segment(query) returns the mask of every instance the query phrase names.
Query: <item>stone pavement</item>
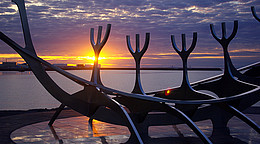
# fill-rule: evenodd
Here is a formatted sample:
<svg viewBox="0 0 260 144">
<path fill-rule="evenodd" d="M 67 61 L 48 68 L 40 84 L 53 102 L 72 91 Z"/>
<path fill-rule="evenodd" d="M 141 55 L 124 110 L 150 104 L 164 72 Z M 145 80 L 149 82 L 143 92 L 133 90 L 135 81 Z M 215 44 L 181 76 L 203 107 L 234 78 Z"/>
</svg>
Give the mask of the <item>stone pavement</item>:
<svg viewBox="0 0 260 144">
<path fill-rule="evenodd" d="M 19 114 L 15 115 L 3 116 L 0 117 L 0 144 L 11 144 L 13 143 L 11 139 L 10 138 L 11 133 L 17 129 L 18 129 L 24 126 L 40 122 L 50 120 L 55 111 L 44 111 L 40 112 L 26 112 Z M 63 110 L 59 117 L 60 118 L 64 118 L 76 116 L 80 116 L 80 114 L 75 112 L 72 110 Z M 8 113 L 10 112 L 5 112 Z"/>
<path fill-rule="evenodd" d="M 6 144 L 14 142 L 20 144 L 26 143 L 31 144 L 48 143 L 52 144 L 65 143 L 87 143 L 94 144 L 98 143 L 103 144 L 114 143 L 123 143 L 127 141 L 129 137 L 129 132 L 126 127 L 109 124 L 97 121 L 93 121 L 93 131 L 88 122 L 88 118 L 77 113 L 71 110 L 64 110 L 59 117 L 60 119 L 56 120 L 52 128 L 46 125 L 54 112 L 55 111 L 26 113 L 10 116 L 0 117 L 0 133 L 1 131 L 0 139 L 0 143 Z M 154 126 L 149 128 L 149 138 L 144 139 L 145 143 L 154 144 L 162 143 L 163 144 L 174 144 L 203 143 L 186 124 L 183 124 L 175 126 Z M 234 143 L 247 144 L 245 143 L 255 144 L 260 143 L 260 138 L 258 133 L 256 132 L 243 122 L 234 117 L 229 123 L 231 134 L 233 138 L 220 139 L 217 143 Z M 207 120 L 206 121 L 196 122 L 199 128 L 209 137 L 212 130 L 211 121 Z M 246 112 L 248 116 L 259 125 L 260 115 L 259 109 L 252 109 Z"/>
</svg>

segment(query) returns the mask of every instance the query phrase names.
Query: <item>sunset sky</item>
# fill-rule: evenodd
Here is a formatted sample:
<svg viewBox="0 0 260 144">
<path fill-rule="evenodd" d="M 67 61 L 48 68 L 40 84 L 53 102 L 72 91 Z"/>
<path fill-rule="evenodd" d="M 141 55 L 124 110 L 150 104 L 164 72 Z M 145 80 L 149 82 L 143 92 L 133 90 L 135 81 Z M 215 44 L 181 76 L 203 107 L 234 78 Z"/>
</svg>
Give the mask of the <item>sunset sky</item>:
<svg viewBox="0 0 260 144">
<path fill-rule="evenodd" d="M 130 35 L 133 48 L 135 49 L 135 34 L 140 33 L 141 48 L 143 45 L 146 32 L 151 32 L 151 37 L 149 47 L 144 56 L 141 63 L 141 67 L 180 67 L 182 64 L 179 57 L 172 47 L 170 38 L 171 34 L 175 35 L 177 45 L 181 49 L 181 34 L 186 33 L 187 49 L 191 45 L 193 31 L 198 33 L 198 39 L 196 47 L 188 61 L 188 67 L 223 67 L 223 55 L 221 46 L 212 36 L 210 32 L 209 25 L 214 24 L 216 33 L 221 37 L 221 22 L 226 22 L 228 37 L 233 29 L 233 21 L 238 19 L 239 25 L 237 36 L 230 42 L 229 50 L 233 62 L 236 67 L 244 66 L 255 62 L 260 61 L 260 23 L 254 19 L 251 13 L 250 7 L 255 6 L 257 14 L 260 16 L 260 0 L 240 0 L 236 1 L 226 0 L 124 0 L 31 0 L 26 2 L 27 13 L 33 41 L 38 56 L 52 63 L 71 63 L 69 64 L 84 63 L 89 64 L 93 62 L 93 57 L 94 53 L 90 43 L 90 28 L 95 28 L 95 35 L 99 26 L 103 26 L 103 32 L 102 39 L 105 32 L 107 24 L 112 24 L 110 36 L 100 55 L 100 62 L 103 67 L 134 67 L 134 61 L 131 55 L 128 51 L 126 43 L 126 35 Z M 9 0 L 0 0 L 0 31 L 8 36 L 21 45 L 24 46 L 23 38 L 19 14 L 16 5 Z M 9 47 L 4 42 L 0 41 L 0 61 L 21 61 L 16 52 Z"/>
</svg>

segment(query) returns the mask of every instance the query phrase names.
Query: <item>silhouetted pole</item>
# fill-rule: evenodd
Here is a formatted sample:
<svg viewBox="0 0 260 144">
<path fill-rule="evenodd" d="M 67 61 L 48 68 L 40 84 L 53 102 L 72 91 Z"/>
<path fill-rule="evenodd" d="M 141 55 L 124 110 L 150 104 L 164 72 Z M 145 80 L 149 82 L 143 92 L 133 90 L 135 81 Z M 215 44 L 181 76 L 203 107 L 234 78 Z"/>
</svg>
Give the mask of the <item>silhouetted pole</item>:
<svg viewBox="0 0 260 144">
<path fill-rule="evenodd" d="M 216 34 L 214 29 L 214 25 L 212 24 L 210 24 L 210 28 L 212 36 L 220 43 L 223 49 L 224 57 L 224 75 L 228 76 L 229 75 L 231 76 L 236 75 L 240 75 L 240 74 L 233 65 L 229 54 L 228 51 L 228 46 L 231 41 L 235 36 L 237 32 L 238 28 L 238 21 L 234 21 L 234 26 L 232 34 L 227 38 L 226 35 L 226 26 L 224 22 L 222 24 L 222 38 L 219 38 Z"/>
<path fill-rule="evenodd" d="M 103 40 L 101 42 L 102 26 L 99 26 L 98 30 L 98 34 L 96 43 L 95 44 L 94 37 L 94 28 L 91 28 L 90 34 L 90 38 L 91 44 L 93 48 L 95 55 L 95 59 L 93 68 L 92 73 L 91 81 L 97 84 L 102 84 L 100 77 L 100 70 L 98 62 L 99 55 L 102 49 L 106 43 L 108 39 L 110 32 L 111 28 L 111 24 L 107 24 L 107 27 L 105 35 Z"/>
<path fill-rule="evenodd" d="M 150 33 L 146 33 L 145 43 L 142 50 L 140 52 L 140 39 L 139 34 L 136 34 L 136 51 L 134 52 L 133 48 L 132 48 L 130 40 L 130 36 L 126 36 L 127 45 L 128 49 L 134 58 L 136 65 L 136 74 L 135 85 L 132 91 L 132 93 L 145 94 L 144 90 L 143 89 L 141 84 L 140 73 L 140 65 L 141 59 L 144 54 L 148 48 L 150 37 Z"/>
<path fill-rule="evenodd" d="M 179 49 L 176 44 L 175 41 L 174 35 L 171 35 L 171 39 L 172 45 L 175 51 L 178 53 L 182 60 L 183 64 L 183 78 L 182 82 L 181 87 L 183 87 L 187 88 L 192 89 L 189 82 L 187 68 L 187 61 L 190 54 L 194 49 L 196 45 L 197 39 L 197 34 L 195 31 L 193 34 L 193 40 L 191 45 L 189 49 L 187 51 L 186 48 L 186 43 L 185 34 L 182 34 L 182 50 Z"/>
</svg>

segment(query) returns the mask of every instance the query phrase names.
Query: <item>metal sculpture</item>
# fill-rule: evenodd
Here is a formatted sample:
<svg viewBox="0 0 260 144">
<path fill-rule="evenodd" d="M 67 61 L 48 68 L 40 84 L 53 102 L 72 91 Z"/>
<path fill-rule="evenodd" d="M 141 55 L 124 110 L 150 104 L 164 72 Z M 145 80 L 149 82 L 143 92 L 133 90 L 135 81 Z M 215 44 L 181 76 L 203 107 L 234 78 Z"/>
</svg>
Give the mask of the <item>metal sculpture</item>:
<svg viewBox="0 0 260 144">
<path fill-rule="evenodd" d="M 232 63 L 230 56 L 228 52 L 228 46 L 231 41 L 235 36 L 237 32 L 238 28 L 238 21 L 234 21 L 234 26 L 232 34 L 227 38 L 226 35 L 226 28 L 225 23 L 222 23 L 222 38 L 217 37 L 216 33 L 215 32 L 213 24 L 210 25 L 210 29 L 213 36 L 221 45 L 223 47 L 224 59 L 224 74 L 225 76 L 229 76 L 231 75 L 236 77 L 240 80 L 251 83 L 255 84 L 260 85 L 260 79 L 258 78 L 249 77 L 245 75 L 242 74 L 238 71 L 237 70 Z"/>
<path fill-rule="evenodd" d="M 171 38 L 173 47 L 174 47 L 175 51 L 179 54 L 182 59 L 183 65 L 183 79 L 182 83 L 180 87 L 166 90 L 163 92 L 159 92 L 155 94 L 155 96 L 162 97 L 170 99 L 191 100 L 214 99 L 218 98 L 216 97 L 196 91 L 193 89 L 202 90 L 208 90 L 214 92 L 217 96 L 222 97 L 226 97 L 234 95 L 248 91 L 254 89 L 256 86 L 249 84 L 245 84 L 241 82 L 236 81 L 232 76 L 230 72 L 230 63 L 225 64 L 225 71 L 220 81 L 208 82 L 204 84 L 202 82 L 192 88 L 190 84 L 188 79 L 187 68 L 187 61 L 188 57 L 195 47 L 197 34 L 193 32 L 193 41 L 190 48 L 186 50 L 185 40 L 185 36 L 186 35 L 182 34 L 182 52 L 177 48 L 173 34 Z M 230 115 L 226 114 L 225 111 L 231 113 L 239 118 L 255 129 L 256 131 L 260 132 L 260 129 L 258 125 L 235 108 L 225 103 L 219 103 L 215 109 L 220 108 L 224 110 L 217 110 L 215 116 L 217 113 L 218 117 L 211 118 L 213 124 L 214 130 L 211 137 L 216 137 L 216 135 L 219 135 L 219 131 L 223 132 L 226 131 L 226 135 L 229 135 L 229 131 L 226 125 L 230 118 Z M 200 105 L 188 105 L 176 104 L 175 107 L 185 112 L 188 116 L 192 117 L 197 110 Z M 227 50 L 227 45 L 235 35 L 235 31 L 233 31 L 232 36 L 227 39 L 225 35 L 225 30 L 223 30 L 224 26 L 222 28 L 224 34 L 222 40 L 219 39 Z M 224 115 L 229 117 L 229 119 L 227 117 L 225 123 L 223 119 L 222 113 L 218 114 L 219 111 L 224 111 Z M 243 86 L 244 90 L 237 90 L 242 88 Z M 225 63 L 226 61 L 229 59 L 225 59 Z M 257 99 L 253 102 L 257 102 Z M 228 52 L 225 53 L 228 55 Z"/>
<path fill-rule="evenodd" d="M 253 15 L 256 20 L 260 22 L 260 18 L 257 16 L 254 6 L 252 6 L 251 9 Z"/>
<path fill-rule="evenodd" d="M 142 50 L 140 52 L 140 41 L 139 34 L 136 34 L 136 49 L 135 53 L 131 45 L 130 40 L 130 36 L 126 36 L 126 38 L 128 49 L 134 58 L 136 65 L 136 74 L 135 85 L 132 91 L 132 93 L 134 93 L 145 94 L 143 89 L 141 85 L 140 72 L 140 62 L 142 57 L 148 48 L 150 37 L 150 33 L 146 33 L 145 43 Z"/>
<path fill-rule="evenodd" d="M 194 49 L 196 45 L 197 39 L 197 33 L 193 33 L 193 40 L 191 45 L 189 49 L 187 51 L 186 48 L 186 43 L 185 34 L 182 34 L 182 50 L 179 49 L 176 44 L 175 41 L 174 35 L 171 36 L 171 39 L 172 45 L 175 51 L 178 53 L 182 60 L 183 64 L 183 77 L 182 82 L 180 87 L 165 91 L 164 93 L 158 93 L 154 95 L 157 97 L 161 97 L 169 99 L 186 100 L 196 100 L 209 99 L 216 98 L 211 96 L 194 90 L 190 85 L 188 76 L 187 63 L 188 58 L 190 54 Z M 189 116 L 194 113 L 199 105 L 188 105 L 176 104 L 175 107 L 182 110 L 187 113 L 188 112 L 190 113 Z"/>
<path fill-rule="evenodd" d="M 140 94 L 145 95 L 145 93 L 142 87 L 140 75 L 140 67 L 141 59 L 144 54 L 148 48 L 150 39 L 150 33 L 146 33 L 145 42 L 143 47 L 141 51 L 140 50 L 140 39 L 139 34 L 136 34 L 136 51 L 134 52 L 133 48 L 132 48 L 130 40 L 130 35 L 126 36 L 126 41 L 129 52 L 131 53 L 134 58 L 136 66 L 136 75 L 134 89 L 133 87 L 132 93 Z M 146 118 L 147 114 L 151 109 L 151 108 L 152 103 L 146 104 L 146 106 L 142 105 L 146 102 L 142 101 L 132 98 L 116 97 L 115 99 L 121 103 L 127 106 L 132 113 L 134 113 L 136 121 L 138 122 L 142 122 Z M 148 129 L 143 132 L 148 134 Z"/>
<path fill-rule="evenodd" d="M 98 67 L 98 57 L 101 50 L 104 46 L 109 36 L 111 25 L 108 25 L 104 38 L 101 43 L 102 27 L 99 27 L 96 44 L 94 41 L 94 28 L 90 32 L 90 40 L 95 53 L 96 59 L 92 73 L 91 82 L 74 75 L 54 66 L 38 57 L 33 46 L 30 33 L 24 4 L 24 0 L 12 0 L 17 4 L 21 18 L 25 43 L 25 47 L 23 48 L 1 32 L 0 33 L 0 38 L 17 52 L 28 64 L 39 81 L 52 96 L 62 103 L 48 125 L 52 125 L 54 121 L 65 106 L 67 106 L 91 119 L 95 119 L 114 124 L 127 126 L 131 134 L 129 141 L 144 143 L 144 139 L 148 134 L 148 127 L 156 125 L 168 125 L 186 123 L 204 143 L 212 143 L 202 131 L 198 128 L 194 122 L 209 119 L 213 120 L 213 134 L 221 127 L 227 128 L 226 125 L 227 121 L 234 115 L 238 117 L 260 133 L 259 126 L 239 111 L 248 107 L 260 99 L 260 86 L 234 80 L 232 75 L 235 70 L 233 70 L 231 60 L 228 59 L 228 52 L 226 52 L 225 65 L 225 71 L 223 75 L 211 78 L 193 84 L 189 84 L 187 70 L 187 60 L 189 55 L 195 47 L 197 36 L 196 32 L 193 35 L 193 42 L 190 49 L 186 50 L 185 39 L 185 35 L 182 35 L 183 48 L 181 52 L 177 47 L 174 41 L 174 36 L 172 36 L 172 43 L 174 48 L 183 60 L 183 80 L 181 86 L 173 89 L 147 93 L 145 94 L 142 88 L 140 78 L 140 64 L 141 58 L 147 49 L 149 42 L 149 34 L 146 34 L 146 38 L 144 48 L 140 51 L 138 35 L 136 38 L 136 52 L 131 48 L 130 37 L 127 35 L 127 40 L 128 48 L 135 59 L 136 65 L 136 79 L 135 86 L 132 93 L 127 93 L 104 86 L 101 81 L 100 76 L 100 71 Z M 69 94 L 59 87 L 49 76 L 44 69 L 43 65 L 48 67 L 79 84 L 85 88 L 73 94 Z M 217 87 L 215 92 L 220 98 L 216 97 L 196 91 L 200 89 L 208 89 L 214 91 L 212 83 L 218 78 L 223 79 L 227 82 L 243 87 L 243 90 L 234 93 L 224 89 L 225 92 L 220 93 L 222 87 Z M 167 113 L 157 114 L 149 114 L 153 110 L 158 110 Z M 230 43 L 237 30 L 233 31 L 231 38 L 228 38 Z M 128 114 L 124 107 L 125 105 L 130 111 Z M 206 103 L 209 106 L 198 107 Z M 216 115 L 219 113 L 223 113 L 223 115 Z M 225 29 L 223 35 L 225 38 Z M 228 44 L 224 44 L 226 47 Z"/>
<path fill-rule="evenodd" d="M 90 38 L 91 44 L 93 48 L 95 54 L 95 58 L 92 74 L 91 81 L 95 83 L 96 84 L 101 84 L 102 86 L 102 83 L 100 79 L 100 70 L 98 62 L 99 55 L 101 51 L 108 39 L 110 32 L 111 28 L 111 24 L 109 24 L 108 23 L 107 28 L 104 38 L 101 43 L 102 26 L 99 26 L 97 40 L 95 44 L 94 37 L 94 28 L 91 28 L 90 34 Z"/>
<path fill-rule="evenodd" d="M 94 37 L 94 28 L 91 28 L 90 34 L 90 38 L 91 44 L 93 48 L 95 55 L 94 65 L 92 71 L 91 82 L 94 82 L 92 83 L 103 85 L 100 78 L 100 70 L 98 62 L 98 58 L 101 51 L 108 39 L 110 32 L 111 28 L 111 24 L 109 24 L 108 23 L 107 28 L 104 38 L 101 43 L 102 27 L 103 26 L 99 26 L 97 40 L 95 44 Z M 62 103 L 56 111 L 52 118 L 51 119 L 48 124 L 49 125 L 51 126 L 54 122 L 58 116 L 65 107 L 66 105 Z M 91 120 L 93 119 L 90 119 L 90 123 L 92 123 Z"/>
<path fill-rule="evenodd" d="M 203 142 L 207 143 L 211 143 L 209 139 L 206 136 L 196 125 L 186 114 L 172 106 L 166 104 L 153 101 L 146 101 L 139 99 L 133 98 L 119 97 L 114 98 L 119 102 L 128 107 L 131 112 L 133 118 L 136 123 L 139 133 L 141 133 L 142 137 L 146 138 L 150 136 L 148 136 L 148 130 L 149 124 L 143 120 L 147 119 L 148 112 L 150 112 L 153 110 L 157 110 L 162 111 L 174 116 L 177 115 L 179 119 L 185 123 L 201 138 Z M 136 35 L 136 52 L 134 52 L 131 46 L 130 41 L 130 36 L 126 36 L 127 45 L 130 52 L 133 56 L 135 60 L 136 66 L 136 77 L 135 86 L 132 92 L 133 93 L 139 93 L 145 95 L 145 94 L 142 88 L 140 77 L 140 63 L 141 59 L 148 47 L 149 43 L 150 34 L 146 33 L 145 43 L 143 48 L 140 52 L 140 49 L 139 34 Z M 130 142 L 131 140 L 131 136 L 129 140 Z"/>
<path fill-rule="evenodd" d="M 210 25 L 210 29 L 213 36 L 223 47 L 224 59 L 224 73 L 220 79 L 210 82 L 201 83 L 193 87 L 199 90 L 208 90 L 215 93 L 219 97 L 227 97 L 231 95 L 234 95 L 248 91 L 255 88 L 257 86 L 237 80 L 233 77 L 236 76 L 239 80 L 243 80 L 258 84 L 259 84 L 259 80 L 256 78 L 252 78 L 245 76 L 235 69 L 231 61 L 228 51 L 228 46 L 230 42 L 235 36 L 237 32 L 238 26 L 238 21 L 234 21 L 234 26 L 232 34 L 227 38 L 226 35 L 226 30 L 225 23 L 222 23 L 222 39 L 218 38 L 215 33 L 213 24 Z M 250 100 L 246 99 L 241 99 L 228 104 L 221 105 L 222 109 L 224 109 L 229 112 L 238 117 L 249 125 L 257 131 L 260 132 L 260 129 L 258 125 L 243 114 L 241 111 L 259 101 L 260 99 L 256 97 Z M 223 112 L 218 114 L 217 118 L 212 118 L 213 125 L 214 129 L 212 136 L 217 136 L 221 134 L 226 133 L 226 135 L 229 135 L 229 130 L 227 126 L 228 121 L 233 117 Z"/>
</svg>

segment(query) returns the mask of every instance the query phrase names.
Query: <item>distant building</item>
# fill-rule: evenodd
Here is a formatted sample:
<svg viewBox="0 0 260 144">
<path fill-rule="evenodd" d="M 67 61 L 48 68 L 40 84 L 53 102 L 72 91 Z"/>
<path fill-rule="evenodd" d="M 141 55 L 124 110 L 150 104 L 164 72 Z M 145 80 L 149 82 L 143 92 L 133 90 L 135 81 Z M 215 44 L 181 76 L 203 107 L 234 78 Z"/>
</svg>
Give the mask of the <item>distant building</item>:
<svg viewBox="0 0 260 144">
<path fill-rule="evenodd" d="M 17 63 L 15 62 L 4 62 L 3 61 L 2 66 L 7 67 L 16 67 L 17 65 Z"/>
<path fill-rule="evenodd" d="M 26 63 L 20 64 L 15 63 L 17 62 L 2 62 L 2 64 L 0 64 L 0 70 L 7 71 L 24 71 L 29 69 L 29 67 Z"/>
<path fill-rule="evenodd" d="M 76 66 L 79 68 L 92 68 L 93 66 L 94 65 L 86 64 L 77 64 Z M 99 66 L 100 68 L 100 63 Z"/>
<path fill-rule="evenodd" d="M 55 66 L 63 69 L 63 68 L 67 68 L 67 64 L 52 64 Z"/>
<path fill-rule="evenodd" d="M 24 64 L 18 64 L 17 66 L 22 69 L 27 70 L 29 69 L 29 67 L 27 63 L 22 63 Z"/>
<path fill-rule="evenodd" d="M 77 64 L 77 67 L 85 67 L 85 64 Z"/>
</svg>

